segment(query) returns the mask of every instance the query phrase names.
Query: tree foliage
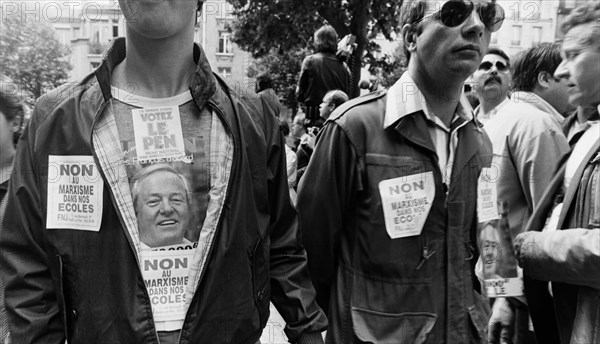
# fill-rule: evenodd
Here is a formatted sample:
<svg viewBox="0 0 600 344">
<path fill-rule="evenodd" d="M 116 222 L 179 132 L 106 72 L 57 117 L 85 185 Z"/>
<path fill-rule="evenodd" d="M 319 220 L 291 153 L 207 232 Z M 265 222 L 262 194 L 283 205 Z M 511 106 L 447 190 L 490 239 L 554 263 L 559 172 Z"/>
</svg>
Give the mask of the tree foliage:
<svg viewBox="0 0 600 344">
<path fill-rule="evenodd" d="M 290 50 L 284 51 L 280 54 L 270 54 L 256 59 L 249 67 L 248 76 L 253 78 L 262 73 L 267 73 L 271 76 L 276 92 L 282 99 L 283 104 L 289 108 L 296 109 L 298 104 L 295 93 L 297 82 L 297 78 L 300 72 L 301 67 L 300 63 L 304 57 L 309 53 L 304 48 L 299 50 Z"/>
<path fill-rule="evenodd" d="M 361 67 L 365 64 L 371 65 L 373 69 L 381 68 L 391 61 L 387 55 L 376 59 L 374 52 L 380 48 L 373 40 L 379 33 L 390 40 L 399 28 L 399 24 L 402 1 L 372 0 L 228 0 L 233 6 L 237 19 L 231 26 L 234 42 L 257 58 L 275 54 L 282 56 L 287 52 L 310 48 L 312 37 L 317 28 L 326 22 L 335 28 L 340 38 L 348 34 L 355 34 L 357 47 L 353 54 L 351 66 L 354 85 L 357 85 Z M 355 95 L 359 92 L 355 86 Z"/>
<path fill-rule="evenodd" d="M 68 61 L 69 49 L 60 43 L 51 27 L 35 21 L 30 17 L 23 16 L 19 14 L 2 15 L 0 42 L 0 71 L 20 87 L 26 103 L 31 106 L 43 93 L 66 82 L 70 68 Z"/>
</svg>

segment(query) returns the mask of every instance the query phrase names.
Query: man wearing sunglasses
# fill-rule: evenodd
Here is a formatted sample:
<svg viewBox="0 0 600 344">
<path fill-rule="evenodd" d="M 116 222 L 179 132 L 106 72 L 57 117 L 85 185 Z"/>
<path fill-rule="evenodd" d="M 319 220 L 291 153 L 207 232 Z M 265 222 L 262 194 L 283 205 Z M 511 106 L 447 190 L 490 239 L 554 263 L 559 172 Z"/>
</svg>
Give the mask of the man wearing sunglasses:
<svg viewBox="0 0 600 344">
<path fill-rule="evenodd" d="M 507 54 L 499 48 L 491 48 L 484 57 L 478 68 L 472 76 L 473 82 L 473 87 L 481 104 L 475 110 L 475 115 L 478 120 L 484 124 L 493 117 L 494 117 L 501 108 L 508 103 L 508 96 L 511 79 L 510 69 L 510 60 Z"/>
<path fill-rule="evenodd" d="M 600 126 L 597 118 L 589 118 L 589 126 L 574 145 L 571 154 L 560 165 L 555 174 L 554 178 L 550 181 L 539 205 L 534 211 L 524 233 L 519 234 L 515 240 L 516 254 L 525 276 L 536 282 L 528 284 L 526 279 L 525 290 L 536 335 L 540 343 L 572 343 L 600 343 L 600 141 Z M 564 36 L 561 53 L 563 60 L 555 72 L 555 77 L 565 79 L 569 88 L 569 100 L 572 105 L 585 108 L 600 107 L 600 23 L 600 2 L 593 1 L 574 9 L 561 26 Z M 540 299 L 540 291 L 551 288 L 552 298 Z"/>
<path fill-rule="evenodd" d="M 491 1 L 404 1 L 402 34 L 408 62 L 408 70 L 388 91 L 382 90 L 345 103 L 333 112 L 321 132 L 305 177 L 299 186 L 298 205 L 311 274 L 317 293 L 317 302 L 328 311 L 330 324 L 327 336 L 327 343 L 480 343 L 486 341 L 487 309 L 478 292 L 480 286 L 472 270 L 478 255 L 475 246 L 477 180 L 483 167 L 491 164 L 491 144 L 485 132 L 478 127 L 469 104 L 462 92 L 464 82 L 476 69 L 488 47 L 491 33 L 499 29 L 504 17 L 503 9 Z"/>
<path fill-rule="evenodd" d="M 543 43 L 526 50 L 516 57 L 512 67 L 513 93 L 511 97 L 484 126 L 492 141 L 494 154 L 493 167 L 489 172 L 497 197 L 496 204 L 508 204 L 508 223 L 512 239 L 521 232 L 532 212 L 539 205 L 543 192 L 553 176 L 560 159 L 568 153 L 570 148 L 561 128 L 564 113 L 573 108 L 568 104 L 567 82 L 553 76 L 561 61 L 559 44 Z M 533 333 L 526 330 L 528 326 L 527 307 L 522 293 L 523 287 L 522 278 L 515 278 L 505 283 L 513 285 L 518 292 L 509 294 L 511 298 L 503 297 L 508 295 L 496 295 L 492 292 L 487 296 L 496 297 L 489 329 L 490 343 L 500 343 L 504 340 L 509 340 L 515 344 L 534 343 Z M 511 267 L 515 272 L 517 268 L 515 260 Z M 506 250 L 512 252 L 510 245 Z M 489 286 L 493 281 L 487 280 Z"/>
</svg>

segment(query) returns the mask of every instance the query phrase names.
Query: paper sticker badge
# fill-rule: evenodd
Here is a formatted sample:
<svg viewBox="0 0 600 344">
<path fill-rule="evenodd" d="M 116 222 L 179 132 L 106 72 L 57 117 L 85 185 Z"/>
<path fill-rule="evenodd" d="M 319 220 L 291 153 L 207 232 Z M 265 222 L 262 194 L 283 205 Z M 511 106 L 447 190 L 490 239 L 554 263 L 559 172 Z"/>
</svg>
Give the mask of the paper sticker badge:
<svg viewBox="0 0 600 344">
<path fill-rule="evenodd" d="M 164 161 L 164 159 L 183 159 L 185 155 L 184 142 L 181 125 L 179 109 L 176 105 L 172 107 L 150 108 L 136 109 L 132 110 L 135 141 L 138 162 L 143 163 L 150 163 L 154 161 Z"/>
<path fill-rule="evenodd" d="M 427 172 L 381 181 L 379 184 L 379 189 L 382 202 L 386 228 L 389 236 L 393 239 L 419 235 L 422 230 L 432 205 L 435 195 L 435 186 L 432 172 Z"/>
<path fill-rule="evenodd" d="M 191 249 L 184 250 L 142 250 L 142 273 L 147 290 L 149 295 L 152 307 L 154 319 L 157 323 L 163 323 L 162 330 L 169 331 L 181 329 L 187 311 L 185 306 L 186 294 L 186 288 L 188 281 L 188 275 L 192 260 L 195 250 Z"/>
<path fill-rule="evenodd" d="M 486 222 L 500 218 L 498 209 L 497 190 L 495 180 L 498 178 L 495 175 L 494 169 L 490 168 L 483 168 L 480 176 L 478 180 L 477 208 L 478 222 L 481 223 Z"/>
<path fill-rule="evenodd" d="M 100 231 L 103 206 L 102 198 L 103 194 L 103 180 L 95 163 L 92 156 L 49 156 L 47 204 L 47 216 L 46 227 L 50 229 L 62 228 L 93 231 Z"/>
</svg>

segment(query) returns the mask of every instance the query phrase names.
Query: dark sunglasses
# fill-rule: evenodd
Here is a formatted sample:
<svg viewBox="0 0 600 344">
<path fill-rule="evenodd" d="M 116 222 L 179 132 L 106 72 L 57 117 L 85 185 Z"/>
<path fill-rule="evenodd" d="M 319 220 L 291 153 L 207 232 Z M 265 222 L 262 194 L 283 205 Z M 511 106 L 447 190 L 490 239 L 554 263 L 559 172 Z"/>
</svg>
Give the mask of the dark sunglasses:
<svg viewBox="0 0 600 344">
<path fill-rule="evenodd" d="M 491 61 L 486 61 L 482 63 L 481 63 L 478 69 L 484 71 L 488 72 L 487 71 L 491 70 L 492 66 L 495 65 L 497 70 L 500 72 L 505 72 L 508 70 L 508 66 L 503 63 L 499 61 L 496 61 L 493 65 Z"/>
<path fill-rule="evenodd" d="M 465 1 L 461 0 L 455 1 L 451 0 L 444 3 L 440 11 L 433 14 L 447 27 L 457 27 L 466 21 L 475 9 L 479 15 L 481 20 L 489 32 L 495 32 L 499 30 L 502 25 L 505 18 L 505 14 L 503 8 L 496 3 L 489 2 L 481 3 L 474 3 L 471 1 Z M 423 19 L 427 17 L 426 15 Z"/>
</svg>

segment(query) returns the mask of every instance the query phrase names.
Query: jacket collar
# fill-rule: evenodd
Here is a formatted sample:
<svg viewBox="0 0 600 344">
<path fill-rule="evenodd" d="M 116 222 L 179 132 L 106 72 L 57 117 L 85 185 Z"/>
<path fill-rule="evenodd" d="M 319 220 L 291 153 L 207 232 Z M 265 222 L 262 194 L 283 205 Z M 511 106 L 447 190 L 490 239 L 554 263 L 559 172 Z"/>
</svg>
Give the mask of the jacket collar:
<svg viewBox="0 0 600 344">
<path fill-rule="evenodd" d="M 194 56 L 197 66 L 189 86 L 190 91 L 198 107 L 202 108 L 211 97 L 216 94 L 217 86 L 217 82 L 209 64 L 205 54 L 200 46 L 194 43 Z M 123 61 L 126 55 L 126 51 L 125 38 L 120 37 L 114 40 L 110 47 L 106 51 L 103 56 L 101 64 L 95 73 L 97 79 L 105 101 L 112 99 L 111 90 L 111 77 L 114 67 Z"/>
<path fill-rule="evenodd" d="M 546 113 L 550 114 L 552 120 L 556 122 L 559 126 L 564 122 L 564 117 L 551 105 L 541 97 L 536 94 L 532 92 L 517 91 L 517 92 L 512 93 L 510 100 L 514 103 L 526 103 Z"/>
<path fill-rule="evenodd" d="M 389 89 L 386 104 L 386 108 L 384 122 L 384 129 L 389 127 L 401 119 L 408 115 L 422 111 L 427 119 L 435 122 L 434 115 L 429 113 L 425 98 L 415 82 L 406 71 L 397 82 Z M 466 121 L 473 120 L 473 115 L 472 108 L 463 92 L 460 98 L 456 113 L 460 117 Z"/>
</svg>

